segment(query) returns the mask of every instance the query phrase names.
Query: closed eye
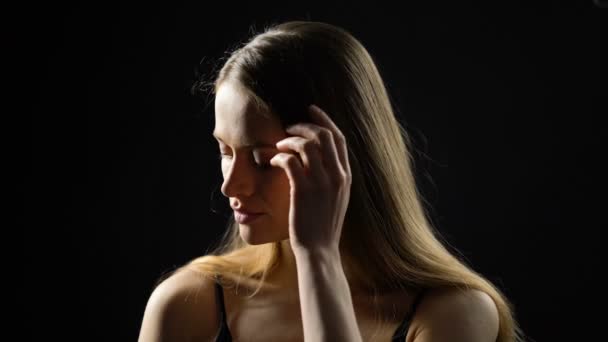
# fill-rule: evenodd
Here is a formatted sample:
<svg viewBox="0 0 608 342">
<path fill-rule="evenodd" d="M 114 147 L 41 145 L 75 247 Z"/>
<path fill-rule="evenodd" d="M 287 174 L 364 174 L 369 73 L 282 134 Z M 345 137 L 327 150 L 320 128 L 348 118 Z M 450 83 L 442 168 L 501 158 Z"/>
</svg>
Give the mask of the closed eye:
<svg viewBox="0 0 608 342">
<path fill-rule="evenodd" d="M 264 164 L 260 164 L 256 163 L 256 167 L 260 169 L 268 169 L 272 168 L 272 165 L 268 163 Z M 219 155 L 218 153 L 218 158 L 221 162 L 224 158 L 232 157 L 229 155 L 228 155 L 220 153 Z"/>
</svg>

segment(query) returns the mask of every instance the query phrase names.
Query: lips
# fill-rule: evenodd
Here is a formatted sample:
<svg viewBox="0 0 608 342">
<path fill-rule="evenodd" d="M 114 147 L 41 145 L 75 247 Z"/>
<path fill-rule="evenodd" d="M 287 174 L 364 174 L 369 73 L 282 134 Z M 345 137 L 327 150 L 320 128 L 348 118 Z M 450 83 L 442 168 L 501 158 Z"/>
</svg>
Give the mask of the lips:
<svg viewBox="0 0 608 342">
<path fill-rule="evenodd" d="M 241 209 L 234 209 L 233 207 L 233 211 L 236 213 L 239 213 L 245 215 L 251 215 L 262 214 L 262 212 L 255 212 L 247 210 Z"/>
<path fill-rule="evenodd" d="M 263 215 L 265 214 L 263 213 L 258 213 L 246 212 L 238 210 L 234 210 L 234 213 L 235 219 L 238 223 L 245 224 L 250 222 L 254 220 Z"/>
</svg>

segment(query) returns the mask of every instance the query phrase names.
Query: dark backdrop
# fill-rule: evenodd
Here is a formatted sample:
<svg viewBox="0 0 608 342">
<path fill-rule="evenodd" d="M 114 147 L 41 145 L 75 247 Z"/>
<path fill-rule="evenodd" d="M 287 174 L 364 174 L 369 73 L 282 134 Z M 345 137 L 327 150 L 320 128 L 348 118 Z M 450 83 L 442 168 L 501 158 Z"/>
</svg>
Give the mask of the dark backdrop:
<svg viewBox="0 0 608 342">
<path fill-rule="evenodd" d="M 328 22 L 348 29 L 367 47 L 379 66 L 403 124 L 408 128 L 415 144 L 416 173 L 434 223 L 454 248 L 460 250 L 474 268 L 496 283 L 514 303 L 518 319 L 528 335 L 537 341 L 584 340 L 593 336 L 601 319 L 589 311 L 599 306 L 600 249 L 604 198 L 599 191 L 605 132 L 599 107 L 606 100 L 605 49 L 608 10 L 585 0 L 576 7 L 563 4 L 517 6 L 515 2 L 488 6 L 458 5 L 418 8 L 413 6 L 342 3 L 275 5 L 223 2 L 115 4 L 89 2 L 69 5 L 25 4 L 4 16 L 15 20 L 5 32 L 8 51 L 17 60 L 5 68 L 16 73 L 17 115 L 24 130 L 8 147 L 16 152 L 23 211 L 19 211 L 25 265 L 19 302 L 25 319 L 25 336 L 66 340 L 135 341 L 147 299 L 155 280 L 165 272 L 205 252 L 224 230 L 228 204 L 219 191 L 221 178 L 213 137 L 213 103 L 191 97 L 188 91 L 200 59 L 212 60 L 268 23 L 294 19 L 308 19 Z"/>
</svg>

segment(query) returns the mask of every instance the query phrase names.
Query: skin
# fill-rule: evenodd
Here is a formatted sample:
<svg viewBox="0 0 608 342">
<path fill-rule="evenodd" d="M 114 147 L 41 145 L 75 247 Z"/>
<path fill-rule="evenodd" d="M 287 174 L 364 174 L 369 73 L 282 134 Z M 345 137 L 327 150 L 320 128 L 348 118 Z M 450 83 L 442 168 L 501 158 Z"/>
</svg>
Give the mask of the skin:
<svg viewBox="0 0 608 342">
<path fill-rule="evenodd" d="M 284 132 L 275 117 L 265 118 L 257 114 L 248 98 L 235 84 L 224 83 L 216 94 L 216 126 L 213 134 L 220 138 L 219 146 L 222 157 L 221 167 L 223 176 L 222 193 L 230 199 L 231 206 L 266 213 L 253 222 L 239 225 L 240 234 L 247 243 L 258 244 L 280 241 L 283 254 L 279 267 L 271 273 L 268 282 L 277 285 L 279 290 L 260 299 L 265 302 L 263 314 L 254 306 L 248 306 L 226 291 L 226 310 L 246 317 L 231 331 L 243 339 L 266 334 L 267 340 L 290 335 L 294 341 L 371 341 L 375 326 L 368 324 L 373 320 L 375 312 L 367 306 L 365 298 L 351 295 L 351 287 L 344 273 L 337 247 L 349 198 L 351 179 L 345 144 L 340 132 L 327 114 L 317 107 L 310 108 L 313 124 L 296 124 Z M 144 314 L 139 341 L 207 341 L 217 329 L 218 320 L 212 283 L 199 292 L 199 277 L 184 272 L 168 279 L 156 288 L 150 298 Z M 476 290 L 435 289 L 426 295 L 417 310 L 404 342 L 438 342 L 451 341 L 488 342 L 496 340 L 499 322 L 496 306 L 486 293 Z M 382 338 L 375 336 L 374 340 L 388 340 L 411 304 L 412 294 L 384 294 L 381 307 L 384 314 L 391 313 L 388 308 L 397 308 L 392 325 L 384 328 Z M 270 319 L 281 331 L 269 328 L 260 330 L 260 324 Z M 268 144 L 265 148 L 246 147 L 255 140 Z M 295 301 L 281 302 L 279 294 L 290 294 Z M 191 300 L 192 293 L 201 293 L 201 299 Z M 255 164 L 271 164 L 266 169 Z M 209 314 L 201 320 L 201 313 Z"/>
<path fill-rule="evenodd" d="M 221 156 L 221 167 L 224 180 L 221 189 L 224 196 L 228 198 L 232 207 L 249 209 L 249 211 L 266 213 L 251 223 L 239 225 L 240 234 L 244 241 L 252 245 L 281 241 L 282 257 L 280 264 L 268 282 L 280 286 L 283 292 L 298 293 L 295 257 L 289 239 L 289 228 L 290 183 L 288 175 L 280 168 L 270 165 L 270 160 L 280 152 L 275 144 L 289 136 L 282 128 L 278 119 L 273 117 L 267 118 L 259 114 L 247 96 L 236 86 L 230 83 L 225 83 L 218 90 L 215 101 L 215 119 L 216 125 L 213 133 L 218 141 L 218 146 Z M 252 144 L 256 141 L 268 146 L 254 148 L 244 146 Z"/>
<path fill-rule="evenodd" d="M 280 241 L 283 254 L 279 267 L 269 278 L 269 282 L 279 286 L 281 291 L 299 299 L 304 339 L 308 341 L 335 340 L 363 341 L 352 299 L 351 288 L 357 285 L 348 283 L 342 267 L 338 246 L 350 193 L 352 179 L 344 135 L 321 108 L 312 105 L 309 111 L 313 123 L 298 123 L 283 130 L 278 120 L 272 116 L 266 118 L 258 114 L 249 99 L 236 84 L 226 83 L 218 89 L 215 105 L 216 125 L 213 135 L 221 137 L 220 152 L 229 156 L 222 160 L 223 185 L 221 190 L 234 207 L 242 206 L 254 212 L 261 211 L 267 213 L 251 223 L 239 225 L 241 237 L 250 244 L 257 244 Z M 492 341 L 496 339 L 498 328 L 498 312 L 491 298 L 481 291 L 436 290 L 427 295 L 412 322 L 406 341 Z M 244 147 L 254 140 L 270 145 L 262 149 Z M 405 295 L 401 303 L 410 302 L 412 297 Z M 262 170 L 256 164 L 270 164 Z"/>
<path fill-rule="evenodd" d="M 232 84 L 221 85 L 216 95 L 216 126 L 213 136 L 224 137 L 221 141 L 229 146 L 233 155 L 222 159 L 222 172 L 225 180 L 221 190 L 237 208 L 240 204 L 254 212 L 259 211 L 262 197 L 269 215 L 263 215 L 247 225 L 239 224 L 240 234 L 246 242 L 265 243 L 284 238 L 287 232 L 292 257 L 291 266 L 296 265 L 296 280 L 300 301 L 304 338 L 309 341 L 328 340 L 362 341 L 356 318 L 349 286 L 342 265 L 338 246 L 344 219 L 350 196 L 351 174 L 344 136 L 326 113 L 316 106 L 309 108 L 313 123 L 301 123 L 288 127 L 284 132 L 293 135 L 283 138 L 278 120 L 271 118 L 260 121 L 247 97 Z M 251 153 L 259 152 L 248 146 L 253 140 L 274 143 L 278 151 L 268 162 L 277 169 L 264 174 L 258 171 L 252 163 Z M 282 269 L 283 274 L 293 275 L 293 269 L 287 269 L 285 264 Z"/>
</svg>

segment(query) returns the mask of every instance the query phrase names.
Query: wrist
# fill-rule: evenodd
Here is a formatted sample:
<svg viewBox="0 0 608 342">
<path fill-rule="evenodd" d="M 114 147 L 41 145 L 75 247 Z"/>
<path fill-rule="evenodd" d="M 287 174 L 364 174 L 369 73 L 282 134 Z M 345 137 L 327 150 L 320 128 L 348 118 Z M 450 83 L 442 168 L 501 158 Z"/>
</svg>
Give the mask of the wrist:
<svg viewBox="0 0 608 342">
<path fill-rule="evenodd" d="M 296 260 L 307 261 L 338 261 L 341 259 L 339 249 L 335 248 L 316 248 L 312 249 L 306 248 L 292 248 L 293 253 Z"/>
</svg>

